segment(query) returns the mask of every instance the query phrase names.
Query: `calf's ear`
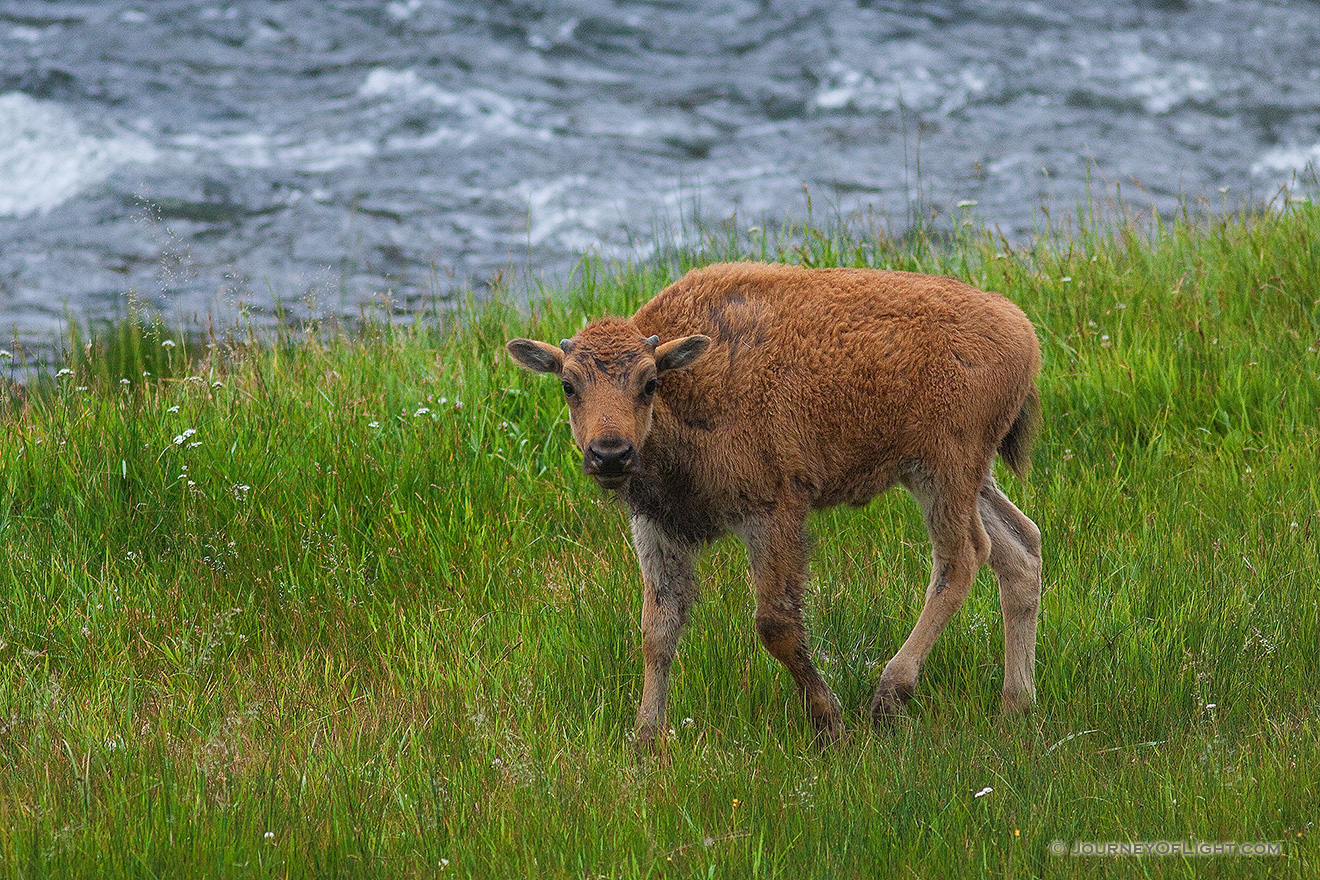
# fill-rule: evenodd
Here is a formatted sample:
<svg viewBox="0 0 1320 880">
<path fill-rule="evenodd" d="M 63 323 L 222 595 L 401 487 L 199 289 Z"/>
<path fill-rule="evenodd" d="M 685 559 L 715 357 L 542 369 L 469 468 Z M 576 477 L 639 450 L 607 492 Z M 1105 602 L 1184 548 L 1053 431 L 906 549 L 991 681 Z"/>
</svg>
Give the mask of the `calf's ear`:
<svg viewBox="0 0 1320 880">
<path fill-rule="evenodd" d="M 663 373 L 667 371 L 686 367 L 690 365 L 706 352 L 711 342 L 710 338 L 704 335 L 697 334 L 669 341 L 656 347 L 655 352 L 657 373 Z"/>
<path fill-rule="evenodd" d="M 507 343 L 506 348 L 513 359 L 526 369 L 536 372 L 560 374 L 562 370 L 564 354 L 564 350 L 559 347 L 543 342 L 522 338 L 514 338 Z"/>
</svg>

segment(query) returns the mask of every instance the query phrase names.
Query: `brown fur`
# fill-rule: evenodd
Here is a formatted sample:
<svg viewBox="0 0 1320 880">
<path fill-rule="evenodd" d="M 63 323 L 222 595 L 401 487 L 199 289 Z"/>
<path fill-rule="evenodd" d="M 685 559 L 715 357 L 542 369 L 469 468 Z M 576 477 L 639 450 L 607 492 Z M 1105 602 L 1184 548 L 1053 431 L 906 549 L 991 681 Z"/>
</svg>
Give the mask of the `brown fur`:
<svg viewBox="0 0 1320 880">
<path fill-rule="evenodd" d="M 803 523 L 810 510 L 844 503 L 860 505 L 898 483 L 917 497 L 932 541 L 933 566 L 924 609 L 911 635 L 884 670 L 871 708 L 878 721 L 900 711 L 935 640 L 962 603 L 981 563 L 989 562 L 999 578 L 1005 625 L 1004 710 L 1024 710 L 1034 701 L 1034 653 L 1041 566 L 1039 531 L 1000 491 L 990 472 L 996 450 L 1019 475 L 1026 467 L 1039 410 L 1034 378 L 1040 367 L 1039 346 L 1031 323 L 1011 301 L 952 279 L 908 273 L 741 263 L 695 270 L 658 294 L 631 318 L 593 321 L 562 348 L 528 340 L 511 340 L 509 352 L 529 369 L 556 373 L 569 385 L 570 422 L 587 470 L 628 505 L 643 581 L 642 629 L 645 676 L 636 734 L 646 744 L 664 729 L 669 670 L 683 625 L 697 594 L 694 557 L 702 545 L 730 531 L 747 543 L 757 600 L 756 629 L 767 650 L 786 665 L 803 692 L 818 730 L 832 740 L 842 731 L 840 704 L 813 665 L 801 615 L 808 565 Z"/>
</svg>

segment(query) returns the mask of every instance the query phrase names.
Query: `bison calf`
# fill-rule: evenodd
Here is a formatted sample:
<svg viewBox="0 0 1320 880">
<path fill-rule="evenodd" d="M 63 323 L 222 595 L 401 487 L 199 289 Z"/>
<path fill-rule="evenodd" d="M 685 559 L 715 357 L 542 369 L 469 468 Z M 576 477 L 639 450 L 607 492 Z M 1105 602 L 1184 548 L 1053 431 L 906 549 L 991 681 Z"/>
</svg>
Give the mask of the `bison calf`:
<svg viewBox="0 0 1320 880">
<path fill-rule="evenodd" d="M 910 636 L 884 668 L 871 708 L 877 722 L 902 710 L 932 645 L 965 599 L 979 566 L 988 561 L 998 577 L 1005 636 L 1004 711 L 1025 711 L 1034 701 L 1034 660 L 1041 573 L 1040 532 L 996 486 L 991 465 L 997 451 L 1017 474 L 1025 470 L 1038 417 L 1039 346 L 1032 324 L 1012 302 L 952 279 L 899 272 L 738 263 L 693 270 L 626 319 L 598 319 L 558 346 L 521 338 L 507 343 L 512 358 L 530 370 L 558 375 L 567 398 L 572 433 L 584 456 L 584 471 L 627 505 L 643 581 L 642 638 L 645 674 L 636 732 L 644 745 L 664 730 L 670 669 L 680 634 L 698 592 L 694 561 L 701 546 L 730 531 L 748 547 L 757 604 L 755 626 L 766 649 L 787 667 L 805 696 L 816 728 L 830 740 L 842 733 L 841 704 L 813 665 L 802 614 L 808 565 L 803 523 L 811 510 L 844 503 L 859 505 L 899 483 L 918 500 L 933 547 L 933 566 L 922 612 Z"/>
</svg>

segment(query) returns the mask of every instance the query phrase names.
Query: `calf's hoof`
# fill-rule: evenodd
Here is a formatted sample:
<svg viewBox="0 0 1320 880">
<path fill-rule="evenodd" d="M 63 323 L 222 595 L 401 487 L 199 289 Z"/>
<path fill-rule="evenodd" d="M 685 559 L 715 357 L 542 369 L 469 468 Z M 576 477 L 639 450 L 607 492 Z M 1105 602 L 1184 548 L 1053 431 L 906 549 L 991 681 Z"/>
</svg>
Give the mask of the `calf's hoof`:
<svg viewBox="0 0 1320 880">
<path fill-rule="evenodd" d="M 873 700 L 871 708 L 872 719 L 875 726 L 882 729 L 891 726 L 894 721 L 907 715 L 906 707 L 914 692 L 916 686 L 912 683 L 889 681 L 882 679 Z"/>
<path fill-rule="evenodd" d="M 842 704 L 831 691 L 826 690 L 824 694 L 810 700 L 809 708 L 812 722 L 816 732 L 816 742 L 823 747 L 832 745 L 841 741 L 844 735 Z"/>
<path fill-rule="evenodd" d="M 1029 715 L 1034 707 L 1035 696 L 1033 691 L 1012 693 L 1004 692 L 1001 699 L 1001 717 L 1007 719 L 1020 718 Z"/>
<path fill-rule="evenodd" d="M 840 713 L 826 719 L 814 719 L 815 734 L 815 743 L 822 748 L 827 748 L 843 742 L 845 736 L 845 731 Z"/>
</svg>

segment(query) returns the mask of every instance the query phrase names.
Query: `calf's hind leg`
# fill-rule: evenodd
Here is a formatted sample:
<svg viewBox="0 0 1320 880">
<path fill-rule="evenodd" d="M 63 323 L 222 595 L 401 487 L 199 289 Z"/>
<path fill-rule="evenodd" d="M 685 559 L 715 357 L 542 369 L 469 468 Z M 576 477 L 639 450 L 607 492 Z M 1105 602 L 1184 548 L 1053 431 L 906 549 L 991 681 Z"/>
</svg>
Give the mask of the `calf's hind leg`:
<svg viewBox="0 0 1320 880">
<path fill-rule="evenodd" d="M 748 548 L 757 603 L 755 624 L 758 635 L 768 652 L 786 666 L 806 699 L 814 726 L 822 738 L 831 742 L 839 739 L 843 731 L 841 703 L 820 675 L 812 660 L 802 613 L 807 576 L 807 553 L 802 517 L 781 507 L 765 519 L 746 524 L 739 532 Z"/>
<path fill-rule="evenodd" d="M 878 724 L 901 713 L 914 690 L 921 667 L 945 627 L 964 602 L 977 572 L 990 554 L 990 542 L 977 511 L 975 490 L 951 489 L 935 479 L 909 479 L 904 482 L 921 506 L 932 545 L 932 570 L 923 609 L 913 630 L 900 649 L 886 665 L 872 703 L 872 717 Z"/>
<path fill-rule="evenodd" d="M 696 545 L 671 538 L 646 517 L 636 515 L 632 520 L 635 547 L 643 580 L 643 604 L 641 620 L 644 679 L 642 696 L 636 719 L 635 735 L 638 747 L 649 748 L 665 730 L 667 697 L 672 663 L 687 616 L 698 592 L 695 569 Z"/>
<path fill-rule="evenodd" d="M 1034 668 L 1042 569 L 1040 532 L 1036 525 L 1005 496 L 991 476 L 982 484 L 978 505 L 983 523 L 991 541 L 989 563 L 998 577 L 1004 628 L 1005 671 L 1001 707 L 1003 714 L 1017 714 L 1029 710 L 1035 699 Z"/>
</svg>

